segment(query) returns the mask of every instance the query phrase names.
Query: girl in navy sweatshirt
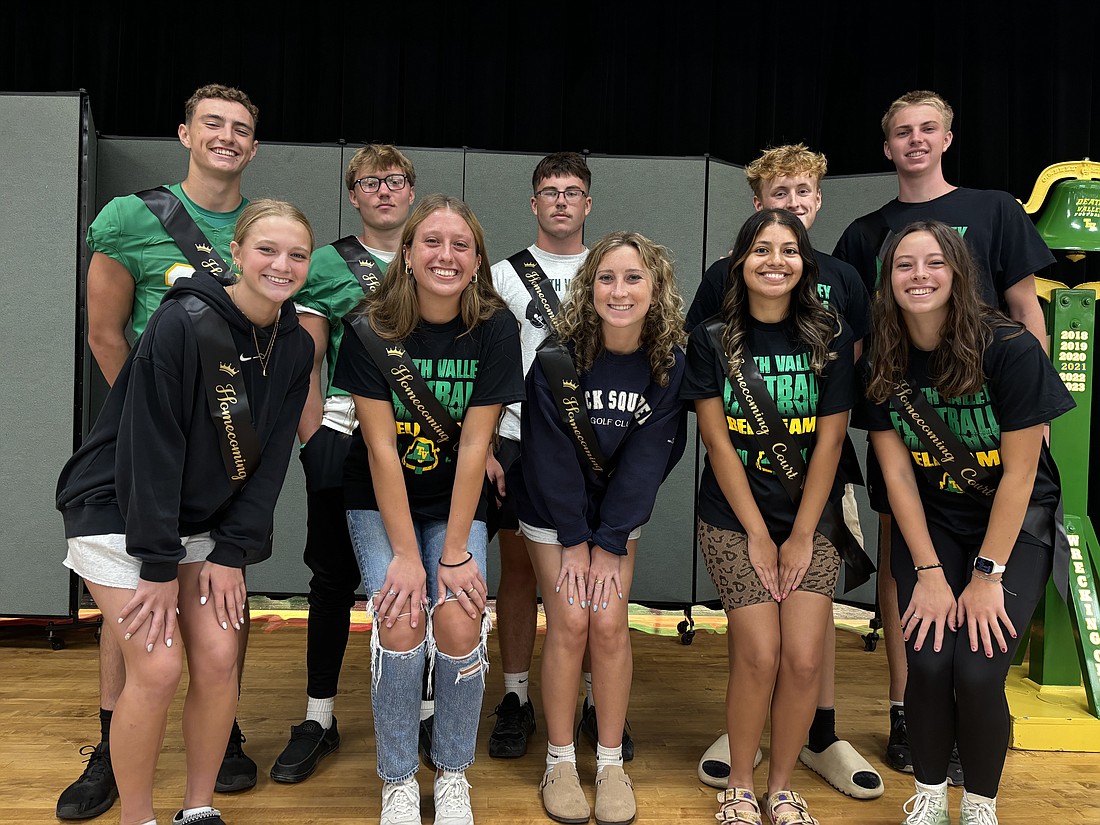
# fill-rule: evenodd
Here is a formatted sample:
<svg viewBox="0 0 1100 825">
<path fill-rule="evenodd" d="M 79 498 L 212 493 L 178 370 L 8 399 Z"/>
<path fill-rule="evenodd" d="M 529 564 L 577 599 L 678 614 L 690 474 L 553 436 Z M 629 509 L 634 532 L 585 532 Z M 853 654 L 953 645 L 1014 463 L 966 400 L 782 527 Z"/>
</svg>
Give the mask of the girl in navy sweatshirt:
<svg viewBox="0 0 1100 825">
<path fill-rule="evenodd" d="M 247 597 L 242 568 L 269 556 L 273 511 L 286 472 L 298 419 L 305 402 L 313 353 L 311 337 L 299 327 L 290 298 L 305 282 L 314 236 L 302 212 L 285 202 L 257 200 L 241 212 L 231 249 L 240 280 L 226 288 L 204 273 L 180 280 L 168 293 L 128 357 L 90 434 L 62 471 L 56 496 L 69 544 L 65 564 L 83 578 L 103 615 L 106 632 L 116 634 L 125 660 L 126 682 L 113 714 L 110 747 L 125 823 L 153 823 L 153 779 L 169 708 L 181 675 L 185 647 L 190 677 L 183 724 L 188 773 L 187 790 L 175 823 L 222 823 L 211 803 L 214 786 L 236 712 L 238 639 Z M 198 338 L 222 334 L 233 355 L 214 368 L 204 365 Z M 255 432 L 256 450 L 244 448 L 249 428 Z M 217 417 L 207 389 L 217 386 Z"/>
<path fill-rule="evenodd" d="M 583 654 L 590 649 L 598 730 L 596 800 L 596 821 L 628 823 L 635 817 L 632 784 L 622 769 L 622 738 L 633 671 L 626 613 L 641 526 L 649 519 L 659 486 L 682 455 L 685 444 L 685 411 L 678 397 L 684 368 L 682 304 L 667 250 L 635 232 L 615 232 L 596 243 L 572 283 L 557 326 L 558 338 L 548 338 L 528 375 L 522 430 L 522 484 L 517 485 L 517 513 L 539 583 L 547 618 L 547 635 L 542 655 L 542 686 L 549 741 L 546 772 L 541 786 L 544 806 L 552 820 L 586 822 L 590 812 L 575 769 L 574 715 Z M 555 351 L 568 369 L 563 377 L 544 360 Z M 591 428 L 578 427 L 577 416 L 586 416 Z"/>
</svg>

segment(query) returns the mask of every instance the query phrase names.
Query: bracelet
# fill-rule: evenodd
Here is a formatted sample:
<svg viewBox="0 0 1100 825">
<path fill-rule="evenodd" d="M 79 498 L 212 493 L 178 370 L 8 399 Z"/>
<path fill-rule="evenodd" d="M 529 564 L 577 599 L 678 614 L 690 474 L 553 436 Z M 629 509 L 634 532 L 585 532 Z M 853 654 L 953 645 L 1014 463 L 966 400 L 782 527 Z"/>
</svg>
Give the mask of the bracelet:
<svg viewBox="0 0 1100 825">
<path fill-rule="evenodd" d="M 943 564 L 940 562 L 931 564 L 914 566 L 914 570 L 917 572 L 933 569 L 942 568 Z"/>
<path fill-rule="evenodd" d="M 1002 583 L 1002 574 L 986 574 L 974 569 L 972 574 L 974 578 L 993 583 Z"/>
<path fill-rule="evenodd" d="M 471 553 L 468 551 L 467 557 L 461 562 L 452 564 L 446 563 L 441 560 L 439 561 L 439 565 L 444 567 L 451 568 L 455 568 L 463 566 L 467 563 L 473 558 Z"/>
</svg>

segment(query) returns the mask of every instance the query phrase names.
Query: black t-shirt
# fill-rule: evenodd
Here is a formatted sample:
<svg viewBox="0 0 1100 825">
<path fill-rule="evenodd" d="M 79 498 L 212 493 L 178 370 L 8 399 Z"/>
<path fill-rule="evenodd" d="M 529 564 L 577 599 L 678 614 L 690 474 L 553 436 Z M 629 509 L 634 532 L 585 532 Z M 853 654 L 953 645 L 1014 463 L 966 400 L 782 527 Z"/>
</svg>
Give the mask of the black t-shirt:
<svg viewBox="0 0 1100 825">
<path fill-rule="evenodd" d="M 420 323 L 403 343 L 431 391 L 457 422 L 462 420 L 468 407 L 510 403 L 523 399 L 523 381 L 517 324 L 509 311 L 502 310 L 467 334 L 460 316 L 445 324 Z M 412 517 L 444 521 L 448 516 L 457 460 L 456 446 L 437 446 L 397 397 L 347 320 L 333 381 L 336 386 L 354 395 L 393 402 L 397 431 L 397 450 L 401 461 Z M 345 505 L 348 509 L 378 510 L 364 439 L 355 438 L 343 470 Z M 484 493 L 475 518 L 485 520 L 485 497 Z"/>
<path fill-rule="evenodd" d="M 983 299 L 992 306 L 1004 309 L 1004 292 L 1022 279 L 1051 265 L 1055 259 L 1020 204 L 1009 194 L 1001 191 L 958 188 L 938 198 L 922 203 L 904 203 L 895 199 L 849 225 L 838 242 L 833 254 L 857 269 L 869 293 L 873 294 L 880 280 L 881 252 L 888 239 L 914 221 L 937 220 L 955 228 L 965 240 L 983 276 L 981 287 Z"/>
<path fill-rule="evenodd" d="M 854 267 L 828 254 L 815 250 L 814 255 L 819 267 L 817 291 L 825 306 L 834 309 L 850 329 L 858 341 L 870 332 L 870 301 L 867 290 Z M 687 314 L 686 327 L 689 332 L 705 320 L 720 313 L 727 288 L 731 258 L 725 257 L 714 262 L 706 271 Z"/>
<path fill-rule="evenodd" d="M 852 335 L 845 329 L 832 345 L 838 357 L 829 363 L 820 377 L 809 366 L 809 347 L 798 339 L 788 322 L 766 324 L 751 320 L 745 341 L 795 443 L 808 463 L 814 447 L 817 418 L 850 410 L 856 399 Z M 729 381 L 724 359 L 713 344 L 702 323 L 690 335 L 687 366 L 680 397 L 687 400 L 722 397 L 732 443 L 745 466 L 751 492 L 771 535 L 777 542 L 786 540 L 798 512 L 752 433 L 751 420 L 742 413 Z M 745 532 L 718 483 L 707 455 L 701 477 L 698 501 L 698 518 L 721 529 Z M 843 494 L 843 481 L 836 479 L 829 499 L 838 502 Z"/>
<path fill-rule="evenodd" d="M 960 398 L 944 398 L 933 386 L 928 374 L 931 353 L 911 348 L 907 381 L 919 390 L 945 421 L 949 429 L 969 448 L 981 465 L 989 468 L 998 482 L 1003 472 L 999 451 L 1002 432 L 1020 430 L 1052 420 L 1076 405 L 1039 343 L 1027 331 L 1010 338 L 1016 328 L 997 328 L 982 362 L 986 380 L 980 393 Z M 853 413 L 853 425 L 871 431 L 896 430 L 911 453 L 916 479 L 927 521 L 970 539 L 982 536 L 987 529 L 993 497 L 981 500 L 964 490 L 946 473 L 938 470 L 939 464 L 888 400 L 876 405 L 864 399 Z M 1054 511 L 1059 497 L 1058 473 L 1044 444 L 1030 501 Z"/>
</svg>

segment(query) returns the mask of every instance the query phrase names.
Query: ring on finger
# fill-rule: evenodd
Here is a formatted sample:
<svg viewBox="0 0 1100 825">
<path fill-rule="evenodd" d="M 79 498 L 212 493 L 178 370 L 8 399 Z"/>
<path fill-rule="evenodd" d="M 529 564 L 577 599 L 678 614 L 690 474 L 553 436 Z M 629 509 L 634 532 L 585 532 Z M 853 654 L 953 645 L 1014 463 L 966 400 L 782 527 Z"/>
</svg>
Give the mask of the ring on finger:
<svg viewBox="0 0 1100 825">
<path fill-rule="evenodd" d="M 388 595 L 390 596 L 394 596 L 396 595 L 396 591 L 392 589 L 388 591 Z"/>
</svg>

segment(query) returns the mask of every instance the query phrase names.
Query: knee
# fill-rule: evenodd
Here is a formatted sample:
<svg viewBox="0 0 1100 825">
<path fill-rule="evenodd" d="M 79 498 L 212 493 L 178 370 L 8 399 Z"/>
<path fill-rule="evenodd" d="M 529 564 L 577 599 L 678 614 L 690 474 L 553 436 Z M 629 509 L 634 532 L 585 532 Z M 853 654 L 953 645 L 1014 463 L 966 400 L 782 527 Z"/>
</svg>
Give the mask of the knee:
<svg viewBox="0 0 1100 825">
<path fill-rule="evenodd" d="M 820 681 L 822 662 L 822 657 L 820 647 L 817 651 L 807 650 L 783 651 L 780 667 L 785 678 L 791 680 L 796 684 L 818 685 Z"/>
<path fill-rule="evenodd" d="M 182 656 L 178 649 L 157 651 L 147 656 L 143 651 L 126 663 L 125 689 L 139 691 L 142 695 L 143 701 L 153 706 L 166 708 L 170 704 L 176 693 L 182 676 L 183 666 Z"/>
<path fill-rule="evenodd" d="M 629 642 L 628 627 L 625 621 L 625 616 L 614 615 L 605 611 L 594 613 L 589 623 L 588 642 L 591 650 L 601 655 L 607 655 L 625 648 Z"/>
<path fill-rule="evenodd" d="M 213 685 L 236 684 L 238 657 L 238 635 L 226 633 L 226 639 L 205 640 L 200 649 L 189 655 L 189 671 L 193 677 L 198 676 L 203 683 Z"/>
<path fill-rule="evenodd" d="M 778 673 L 780 661 L 780 653 L 778 649 L 772 649 L 760 646 L 749 646 L 742 644 L 734 644 L 735 651 L 732 662 L 733 667 L 738 671 L 738 678 L 746 677 L 762 684 L 769 684 L 773 683 Z"/>
<path fill-rule="evenodd" d="M 1004 699 L 1004 684 L 1006 675 L 1003 668 L 996 667 L 996 660 L 992 661 L 985 658 L 983 652 L 965 654 L 956 664 L 954 669 L 953 680 L 957 703 L 960 707 L 983 708 L 998 704 Z"/>
<path fill-rule="evenodd" d="M 452 601 L 440 605 L 433 614 L 432 630 L 436 648 L 447 656 L 456 657 L 466 656 L 480 644 L 482 617 L 472 620 L 466 612 Z"/>
<path fill-rule="evenodd" d="M 590 623 L 590 613 L 587 609 L 572 605 L 555 612 L 552 620 L 548 620 L 547 627 L 548 637 L 552 635 L 555 643 L 566 646 L 571 650 L 575 650 L 579 655 L 585 649 L 588 639 Z"/>
<path fill-rule="evenodd" d="M 948 653 L 951 641 L 945 637 L 943 649 L 938 653 L 933 650 L 932 640 L 927 638 L 921 651 L 914 651 L 911 646 L 913 641 L 908 642 L 910 646 L 907 652 L 907 684 L 917 689 L 925 690 L 953 683 L 954 678 L 952 657 Z"/>
</svg>

